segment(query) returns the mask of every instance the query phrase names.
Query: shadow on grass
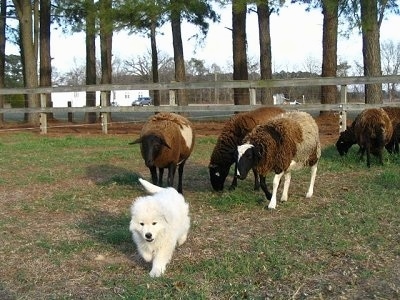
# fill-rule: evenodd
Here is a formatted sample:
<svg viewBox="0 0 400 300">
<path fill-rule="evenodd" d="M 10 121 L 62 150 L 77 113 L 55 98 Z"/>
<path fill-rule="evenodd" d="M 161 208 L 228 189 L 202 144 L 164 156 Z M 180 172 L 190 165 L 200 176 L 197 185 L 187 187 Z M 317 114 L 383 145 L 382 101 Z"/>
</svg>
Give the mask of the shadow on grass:
<svg viewBox="0 0 400 300">
<path fill-rule="evenodd" d="M 134 186 L 138 185 L 138 178 L 144 177 L 138 173 L 119 167 L 107 164 L 102 165 L 94 165 L 88 166 L 86 171 L 87 177 L 98 185 L 106 185 L 114 183 L 118 185 L 125 185 Z"/>
<path fill-rule="evenodd" d="M 8 300 L 15 299 L 17 298 L 8 290 L 4 287 L 2 283 L 0 283 L 0 299 L 4 300 Z"/>
<path fill-rule="evenodd" d="M 85 217 L 78 225 L 81 230 L 90 236 L 96 241 L 102 245 L 106 250 L 111 248 L 113 250 L 121 253 L 127 257 L 136 264 L 145 268 L 147 268 L 148 264 L 142 260 L 140 256 L 137 253 L 136 246 L 133 241 L 131 233 L 129 230 L 130 217 L 129 213 L 114 214 L 107 211 L 98 210 L 94 210 L 91 214 Z"/>
</svg>

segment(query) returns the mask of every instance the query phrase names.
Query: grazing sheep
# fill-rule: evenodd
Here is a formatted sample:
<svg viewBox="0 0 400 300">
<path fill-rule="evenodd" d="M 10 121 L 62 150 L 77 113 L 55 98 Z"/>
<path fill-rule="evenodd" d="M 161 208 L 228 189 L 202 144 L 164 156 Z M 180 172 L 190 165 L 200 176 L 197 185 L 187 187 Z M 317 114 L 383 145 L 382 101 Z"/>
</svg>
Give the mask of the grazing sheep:
<svg viewBox="0 0 400 300">
<path fill-rule="evenodd" d="M 336 147 L 340 155 L 341 156 L 342 156 L 348 153 L 348 151 L 352 146 L 353 145 L 357 143 L 356 137 L 354 131 L 354 126 L 358 119 L 359 114 L 349 127 L 348 125 L 346 129 L 347 130 L 342 131 L 340 134 L 338 139 L 336 143 Z"/>
<path fill-rule="evenodd" d="M 310 185 L 306 195 L 307 198 L 312 197 L 318 162 L 321 155 L 321 150 L 318 127 L 315 121 L 310 114 L 303 112 L 287 112 L 273 119 L 262 125 L 256 126 L 244 139 L 242 145 L 238 146 L 237 174 L 239 179 L 245 179 L 250 169 L 255 167 L 260 175 L 260 185 L 268 199 L 268 193 L 265 182 L 265 175 L 272 170 L 275 174 L 273 181 L 273 187 L 272 196 L 268 208 L 274 209 L 276 206 L 277 191 L 281 177 L 285 174 L 285 181 L 281 201 L 287 201 L 288 197 L 288 193 L 291 177 L 291 171 L 299 169 L 305 166 L 311 166 L 311 176 Z"/>
<path fill-rule="evenodd" d="M 388 144 L 392 137 L 393 131 L 392 123 L 387 113 L 381 108 L 364 109 L 359 115 L 354 125 L 354 132 L 357 142 L 360 147 L 361 159 L 363 158 L 365 151 L 367 154 L 367 166 L 370 167 L 370 154 L 377 156 L 381 164 L 383 164 L 382 155 L 383 148 Z"/>
<path fill-rule="evenodd" d="M 398 138 L 393 137 L 393 119 L 392 122 L 384 109 L 366 109 L 361 112 L 347 129 L 341 133 L 336 144 L 337 149 L 340 155 L 346 154 L 351 146 L 357 143 L 360 147 L 359 153 L 361 154 L 361 160 L 363 157 L 366 150 L 367 152 L 367 166 L 370 167 L 370 153 L 378 157 L 382 164 L 382 151 L 385 146 L 390 154 L 398 145 Z"/>
<path fill-rule="evenodd" d="M 394 153 L 397 154 L 400 152 L 399 150 L 400 134 L 400 123 L 396 123 L 393 128 L 393 132 L 392 137 L 388 144 L 385 145 L 385 147 L 390 154 Z"/>
<path fill-rule="evenodd" d="M 236 148 L 242 141 L 246 134 L 250 132 L 255 126 L 263 123 L 275 116 L 284 112 L 282 109 L 274 107 L 262 107 L 249 112 L 240 113 L 233 116 L 228 120 L 224 126 L 211 155 L 209 166 L 209 171 L 211 184 L 214 190 L 219 191 L 223 190 L 225 180 L 229 172 L 231 165 L 236 162 Z M 236 168 L 236 163 L 233 180 L 229 189 L 235 189 L 237 185 Z M 254 189 L 258 189 L 259 183 L 258 175 L 253 169 L 255 180 Z"/>
<path fill-rule="evenodd" d="M 377 116 L 382 115 L 386 113 L 389 118 L 392 125 L 392 135 L 388 143 L 385 137 L 385 147 L 389 153 L 399 153 L 400 129 L 400 108 L 394 107 L 382 107 L 382 109 L 375 109 L 370 112 L 370 114 L 377 113 Z M 355 132 L 355 125 L 359 124 L 361 115 L 365 117 L 364 111 L 358 115 L 351 125 L 352 126 L 347 126 L 346 130 L 340 133 L 340 135 L 336 143 L 336 147 L 338 151 L 341 156 L 345 155 L 352 146 L 353 145 L 358 143 L 358 141 Z M 363 148 L 360 148 L 359 154 L 363 154 Z M 383 119 L 388 125 L 386 116 L 384 116 Z M 374 122 L 372 116 L 369 123 Z M 363 126 L 357 125 L 361 128 Z M 382 110 L 384 111 L 382 114 Z"/>
<path fill-rule="evenodd" d="M 390 154 L 394 153 L 398 154 L 399 153 L 400 131 L 400 107 L 382 107 L 382 109 L 386 112 L 390 119 L 392 124 L 393 130 L 392 138 L 391 139 L 388 144 L 385 145 L 385 147 Z"/>
<path fill-rule="evenodd" d="M 177 191 L 182 194 L 182 181 L 183 169 L 186 161 L 191 154 L 194 147 L 195 137 L 191 122 L 184 117 L 174 113 L 159 113 L 149 118 L 142 129 L 139 138 L 130 144 L 140 143 L 141 147 L 141 153 L 146 165 L 149 169 L 151 173 L 153 183 L 162 186 L 163 169 L 168 167 L 168 177 L 167 182 L 168 186 L 173 186 L 174 178 L 176 169 L 178 166 L 178 173 L 179 177 Z M 157 176 L 157 167 L 159 170 L 159 176 Z"/>
</svg>

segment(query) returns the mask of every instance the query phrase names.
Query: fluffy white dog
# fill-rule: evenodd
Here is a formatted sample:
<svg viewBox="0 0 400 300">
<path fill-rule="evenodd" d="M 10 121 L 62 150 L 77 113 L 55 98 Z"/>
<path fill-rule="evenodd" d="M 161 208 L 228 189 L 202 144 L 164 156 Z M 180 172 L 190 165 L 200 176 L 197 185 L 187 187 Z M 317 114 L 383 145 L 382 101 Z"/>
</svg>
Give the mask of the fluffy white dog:
<svg viewBox="0 0 400 300">
<path fill-rule="evenodd" d="M 139 253 L 145 261 L 152 262 L 151 277 L 157 277 L 163 274 L 167 265 L 171 259 L 176 245 L 182 245 L 186 240 L 190 225 L 189 206 L 185 201 L 184 197 L 180 194 L 172 187 L 164 188 L 154 185 L 147 181 L 140 178 L 140 182 L 146 190 L 151 195 L 135 199 L 131 207 L 131 219 L 129 228 L 131 232 Z"/>
</svg>

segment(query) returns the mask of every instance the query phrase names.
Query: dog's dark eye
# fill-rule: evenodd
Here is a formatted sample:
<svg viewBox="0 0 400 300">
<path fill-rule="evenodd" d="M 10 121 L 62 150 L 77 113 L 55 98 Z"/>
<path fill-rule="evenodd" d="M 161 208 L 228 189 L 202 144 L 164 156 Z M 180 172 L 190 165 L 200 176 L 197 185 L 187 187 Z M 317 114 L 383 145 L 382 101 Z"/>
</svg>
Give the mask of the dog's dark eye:
<svg viewBox="0 0 400 300">
<path fill-rule="evenodd" d="M 144 226 L 144 223 L 142 222 L 139 223 L 141 224 L 139 225 Z"/>
<path fill-rule="evenodd" d="M 158 222 L 153 222 L 152 225 L 156 225 L 157 223 Z"/>
</svg>

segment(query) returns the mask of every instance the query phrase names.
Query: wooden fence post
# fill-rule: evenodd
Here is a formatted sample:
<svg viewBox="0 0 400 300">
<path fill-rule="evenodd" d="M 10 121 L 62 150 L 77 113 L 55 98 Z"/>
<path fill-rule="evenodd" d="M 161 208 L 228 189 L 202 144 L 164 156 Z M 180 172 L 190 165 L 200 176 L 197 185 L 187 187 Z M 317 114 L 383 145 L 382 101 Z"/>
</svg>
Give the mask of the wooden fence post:
<svg viewBox="0 0 400 300">
<path fill-rule="evenodd" d="M 176 105 L 176 90 L 169 90 L 169 105 L 174 106 Z"/>
<path fill-rule="evenodd" d="M 40 113 L 40 133 L 43 134 L 47 134 L 47 113 Z M 40 96 L 41 109 L 42 108 L 46 108 L 46 102 L 47 98 L 46 94 L 41 93 Z"/>
<path fill-rule="evenodd" d="M 344 107 L 345 104 L 347 104 L 347 85 L 341 85 L 340 95 L 341 97 L 340 111 L 339 122 L 339 133 L 344 131 L 345 129 L 346 131 L 347 123 L 347 112 Z"/>
<path fill-rule="evenodd" d="M 68 112 L 67 114 L 68 118 L 68 122 L 73 122 L 73 114 L 72 112 Z M 72 107 L 72 103 L 73 102 L 69 101 L 68 100 L 67 105 L 69 108 Z"/>
<path fill-rule="evenodd" d="M 249 90 L 250 96 L 250 105 L 256 105 L 256 90 L 254 88 L 250 88 Z"/>
<path fill-rule="evenodd" d="M 105 134 L 109 133 L 108 132 L 108 113 L 106 112 L 101 112 L 100 115 L 101 113 L 102 131 Z M 107 107 L 107 92 L 105 91 L 101 91 L 100 94 L 100 103 L 101 107 Z"/>
</svg>

